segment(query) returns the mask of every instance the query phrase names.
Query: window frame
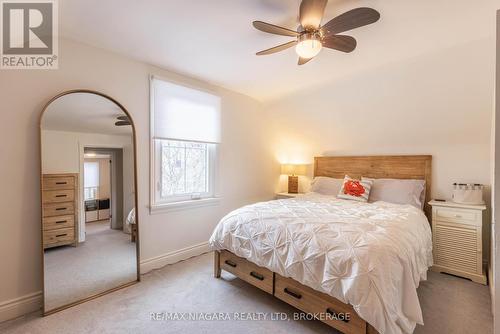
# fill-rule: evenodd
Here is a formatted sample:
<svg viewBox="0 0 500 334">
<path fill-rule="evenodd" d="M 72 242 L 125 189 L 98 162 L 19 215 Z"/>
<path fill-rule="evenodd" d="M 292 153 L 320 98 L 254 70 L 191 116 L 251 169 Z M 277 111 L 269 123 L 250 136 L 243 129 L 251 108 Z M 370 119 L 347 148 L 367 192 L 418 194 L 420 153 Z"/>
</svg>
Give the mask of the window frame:
<svg viewBox="0 0 500 334">
<path fill-rule="evenodd" d="M 203 143 L 207 145 L 207 170 L 206 179 L 208 191 L 202 193 L 190 193 L 173 195 L 162 198 L 161 193 L 161 181 L 162 177 L 161 158 L 162 153 L 161 150 L 161 139 L 153 139 L 155 148 L 155 156 L 157 160 L 155 164 L 155 204 L 161 205 L 171 203 L 210 198 L 214 197 L 215 191 L 214 193 L 215 173 L 214 168 L 217 150 L 217 144 Z M 194 143 L 196 142 L 186 141 L 186 143 Z M 199 194 L 199 196 L 195 195 Z"/>
<path fill-rule="evenodd" d="M 220 199 L 218 192 L 218 173 L 219 143 L 202 143 L 207 144 L 208 154 L 207 166 L 208 168 L 207 179 L 209 192 L 201 194 L 197 197 L 193 198 L 193 193 L 184 195 L 172 196 L 166 200 L 162 200 L 160 195 L 161 173 L 161 147 L 160 143 L 162 139 L 156 139 L 154 136 L 155 126 L 154 121 L 155 117 L 154 98 L 154 80 L 160 80 L 193 89 L 214 94 L 214 92 L 209 91 L 167 79 L 154 75 L 150 75 L 149 85 L 150 89 L 150 157 L 150 203 L 149 208 L 151 213 L 166 211 L 172 211 L 219 204 Z M 194 141 L 185 141 L 188 142 L 196 142 Z"/>
<path fill-rule="evenodd" d="M 96 187 L 84 187 L 84 201 L 91 200 L 97 200 L 99 197 L 99 188 L 98 186 Z M 85 193 L 87 189 L 95 189 L 95 197 L 89 198 L 85 197 Z"/>
</svg>

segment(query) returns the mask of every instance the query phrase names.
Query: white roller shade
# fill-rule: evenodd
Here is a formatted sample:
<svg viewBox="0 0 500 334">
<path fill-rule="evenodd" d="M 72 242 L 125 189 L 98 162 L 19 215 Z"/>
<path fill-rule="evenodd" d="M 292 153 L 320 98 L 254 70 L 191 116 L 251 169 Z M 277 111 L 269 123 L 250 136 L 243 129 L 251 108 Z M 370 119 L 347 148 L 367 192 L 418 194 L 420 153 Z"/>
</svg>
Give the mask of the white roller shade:
<svg viewBox="0 0 500 334">
<path fill-rule="evenodd" d="M 84 162 L 84 186 L 85 188 L 94 187 L 98 187 L 99 185 L 99 163 L 97 162 Z"/>
<path fill-rule="evenodd" d="M 155 139 L 163 139 L 191 141 L 210 143 L 220 143 L 220 130 L 221 126 L 220 111 L 220 97 L 208 93 L 167 82 L 153 77 L 152 79 L 153 99 L 152 104 L 154 116 L 154 133 L 153 135 Z"/>
</svg>

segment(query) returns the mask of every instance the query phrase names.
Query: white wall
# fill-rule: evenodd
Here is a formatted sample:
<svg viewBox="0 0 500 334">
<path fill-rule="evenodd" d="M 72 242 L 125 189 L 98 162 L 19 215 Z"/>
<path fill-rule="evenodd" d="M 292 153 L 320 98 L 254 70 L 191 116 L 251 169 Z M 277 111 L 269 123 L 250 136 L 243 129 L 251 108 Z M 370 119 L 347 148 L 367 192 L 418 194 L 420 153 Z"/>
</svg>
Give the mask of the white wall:
<svg viewBox="0 0 500 334">
<path fill-rule="evenodd" d="M 81 155 L 80 149 L 85 146 L 94 147 L 129 148 L 132 144 L 132 138 L 129 136 L 113 135 L 60 131 L 48 130 L 42 130 L 42 170 L 44 174 L 59 173 L 80 173 Z M 131 163 L 133 165 L 133 160 L 129 159 Z"/>
<path fill-rule="evenodd" d="M 155 258 L 159 261 L 148 261 L 149 267 L 153 267 L 177 251 L 194 247 L 195 251 L 202 250 L 218 220 L 230 210 L 254 201 L 270 199 L 273 195 L 275 176 L 271 155 L 267 145 L 262 105 L 251 98 L 199 81 L 179 75 L 105 51 L 62 39 L 60 46 L 60 69 L 51 71 L 40 70 L 0 71 L 0 94 L 2 121 L 0 125 L 0 154 L 8 159 L 8 163 L 0 163 L 0 183 L 4 191 L 0 191 L 0 209 L 2 216 L 0 227 L 0 273 L 1 280 L 0 299 L 0 309 L 9 307 L 17 302 L 19 297 L 38 292 L 42 289 L 41 276 L 39 186 L 39 115 L 43 106 L 53 96 L 68 89 L 87 88 L 106 93 L 120 101 L 130 112 L 137 128 L 137 160 L 141 258 L 142 262 Z M 222 97 L 222 143 L 220 147 L 220 192 L 222 199 L 218 205 L 183 211 L 150 215 L 148 211 L 149 199 L 149 73 L 217 92 Z M 39 296 L 33 295 L 33 305 Z"/>
<path fill-rule="evenodd" d="M 276 158 L 283 162 L 312 162 L 312 157 L 319 155 L 407 154 L 431 154 L 433 158 L 432 197 L 450 199 L 452 182 L 471 182 L 491 185 L 490 165 L 491 157 L 490 147 L 494 84 L 494 47 L 491 40 L 483 40 L 394 63 L 322 86 L 310 88 L 269 105 L 269 112 L 275 121 L 272 141 L 275 145 Z M 489 252 L 489 222 L 484 225 L 486 256 Z M 282 178 L 281 189 L 286 189 L 286 184 Z M 486 197 L 489 204 L 489 194 L 487 190 Z M 305 181 L 300 183 L 305 190 Z"/>
</svg>

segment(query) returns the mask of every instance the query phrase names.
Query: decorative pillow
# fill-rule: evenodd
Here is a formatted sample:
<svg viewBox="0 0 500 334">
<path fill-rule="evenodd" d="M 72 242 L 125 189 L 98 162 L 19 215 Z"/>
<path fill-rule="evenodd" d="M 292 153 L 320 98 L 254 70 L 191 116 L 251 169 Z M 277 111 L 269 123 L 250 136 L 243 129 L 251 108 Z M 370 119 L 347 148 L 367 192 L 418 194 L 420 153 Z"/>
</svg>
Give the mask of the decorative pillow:
<svg viewBox="0 0 500 334">
<path fill-rule="evenodd" d="M 398 204 L 409 204 L 421 209 L 423 209 L 425 198 L 425 180 L 407 179 L 370 179 L 362 177 L 362 181 L 369 180 L 373 182 L 369 199 L 370 202 L 383 201 Z"/>
<path fill-rule="evenodd" d="M 360 180 L 352 179 L 347 174 L 344 178 L 343 184 L 341 188 L 337 197 L 339 198 L 358 201 L 363 202 L 367 202 L 368 200 L 372 184 L 372 181 L 366 179 L 364 180 Z"/>
<path fill-rule="evenodd" d="M 319 176 L 321 177 L 315 177 L 311 183 L 311 187 L 310 191 L 325 195 L 330 195 L 337 196 L 341 188 L 343 183 L 343 179 L 338 179 L 329 177 L 325 177 Z"/>
</svg>

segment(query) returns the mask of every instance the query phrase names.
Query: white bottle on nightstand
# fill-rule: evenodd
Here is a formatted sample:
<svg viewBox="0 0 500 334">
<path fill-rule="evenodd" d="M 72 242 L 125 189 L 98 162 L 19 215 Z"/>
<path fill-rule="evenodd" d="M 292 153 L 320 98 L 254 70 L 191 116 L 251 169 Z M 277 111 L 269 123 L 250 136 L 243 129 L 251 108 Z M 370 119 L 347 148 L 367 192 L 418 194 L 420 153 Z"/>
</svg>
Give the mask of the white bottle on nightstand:
<svg viewBox="0 0 500 334">
<path fill-rule="evenodd" d="M 458 276 L 468 278 L 475 282 L 486 284 L 486 278 L 483 265 L 482 234 L 483 214 L 486 209 L 486 205 L 469 205 L 453 203 L 454 202 L 432 200 L 429 203 L 432 207 L 433 256 L 434 260 L 433 271 L 449 273 Z"/>
</svg>

